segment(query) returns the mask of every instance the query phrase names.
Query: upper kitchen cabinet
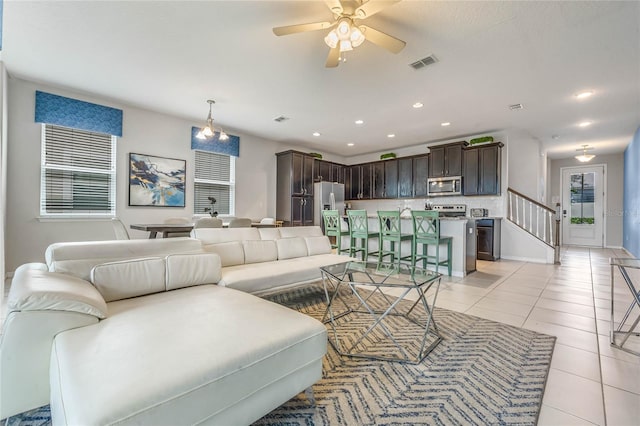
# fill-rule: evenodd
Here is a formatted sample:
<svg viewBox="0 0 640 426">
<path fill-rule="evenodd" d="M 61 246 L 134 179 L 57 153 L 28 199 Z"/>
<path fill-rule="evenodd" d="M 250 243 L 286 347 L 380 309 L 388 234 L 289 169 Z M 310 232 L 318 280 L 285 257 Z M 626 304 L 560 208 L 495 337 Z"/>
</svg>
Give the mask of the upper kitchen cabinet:
<svg viewBox="0 0 640 426">
<path fill-rule="evenodd" d="M 420 156 L 413 157 L 413 168 L 412 172 L 413 176 L 413 197 L 417 198 L 421 197 L 425 197 L 428 195 L 427 190 L 427 181 L 429 174 L 428 175 L 429 157 L 431 155 L 424 155 Z M 403 184 L 401 179 L 400 185 L 402 189 Z M 402 165 L 401 168 L 402 171 Z"/>
<path fill-rule="evenodd" d="M 429 165 L 428 169 L 429 177 L 439 177 L 462 176 L 462 157 L 463 149 L 467 144 L 466 140 L 459 142 L 431 147 L 429 147 L 430 152 L 429 159 Z"/>
<path fill-rule="evenodd" d="M 370 163 L 350 166 L 345 170 L 345 197 L 350 200 L 367 199 L 372 199 L 372 164 Z"/>
<path fill-rule="evenodd" d="M 501 150 L 504 145 L 500 142 L 498 142 L 464 149 L 463 191 L 463 194 L 468 196 L 475 195 L 500 195 L 501 166 Z"/>
<path fill-rule="evenodd" d="M 413 190 L 414 186 L 413 177 L 413 164 L 414 160 L 413 157 L 408 157 L 406 158 L 399 158 L 397 161 L 398 183 L 398 192 L 397 197 L 402 198 L 409 198 L 413 196 Z"/>
<path fill-rule="evenodd" d="M 314 166 L 314 178 L 316 182 L 326 181 L 327 182 L 332 182 L 345 183 L 345 166 L 327 161 L 316 159 Z"/>
<path fill-rule="evenodd" d="M 390 160 L 379 161 L 371 163 L 371 179 L 372 183 L 371 192 L 371 198 L 377 199 L 388 198 L 398 198 L 398 163 L 396 159 L 388 159 Z"/>
</svg>

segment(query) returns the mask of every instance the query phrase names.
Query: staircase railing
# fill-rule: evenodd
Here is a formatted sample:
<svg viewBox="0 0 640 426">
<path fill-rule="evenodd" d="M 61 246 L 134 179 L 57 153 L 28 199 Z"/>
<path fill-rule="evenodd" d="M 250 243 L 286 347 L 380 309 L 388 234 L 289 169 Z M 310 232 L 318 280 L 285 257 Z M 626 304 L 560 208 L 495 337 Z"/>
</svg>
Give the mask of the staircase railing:
<svg viewBox="0 0 640 426">
<path fill-rule="evenodd" d="M 508 187 L 508 213 L 507 218 L 512 222 L 527 232 L 554 249 L 555 253 L 554 258 L 555 263 L 559 264 L 559 233 L 560 225 L 559 204 L 556 205 L 556 210 L 532 199 Z"/>
</svg>

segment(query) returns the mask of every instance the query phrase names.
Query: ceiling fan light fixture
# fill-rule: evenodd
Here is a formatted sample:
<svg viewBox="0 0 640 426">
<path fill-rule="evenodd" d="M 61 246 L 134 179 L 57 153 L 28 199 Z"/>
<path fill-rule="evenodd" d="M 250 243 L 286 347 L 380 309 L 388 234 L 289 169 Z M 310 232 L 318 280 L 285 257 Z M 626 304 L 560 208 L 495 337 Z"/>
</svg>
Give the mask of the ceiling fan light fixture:
<svg viewBox="0 0 640 426">
<path fill-rule="evenodd" d="M 331 48 L 335 48 L 340 40 L 335 30 L 331 30 L 325 38 L 324 40 L 327 45 Z"/>
<path fill-rule="evenodd" d="M 363 33 L 358 27 L 354 27 L 352 30 L 350 37 L 350 40 L 353 47 L 357 47 L 362 44 L 365 40 L 365 37 Z"/>
<path fill-rule="evenodd" d="M 337 27 L 337 31 L 341 38 L 350 36 L 349 35 L 351 30 L 351 25 L 348 19 L 349 18 L 345 19 L 342 19 L 339 23 Z"/>
<path fill-rule="evenodd" d="M 340 40 L 340 52 L 350 51 L 354 49 L 353 48 L 351 41 L 350 43 L 350 40 Z"/>
</svg>

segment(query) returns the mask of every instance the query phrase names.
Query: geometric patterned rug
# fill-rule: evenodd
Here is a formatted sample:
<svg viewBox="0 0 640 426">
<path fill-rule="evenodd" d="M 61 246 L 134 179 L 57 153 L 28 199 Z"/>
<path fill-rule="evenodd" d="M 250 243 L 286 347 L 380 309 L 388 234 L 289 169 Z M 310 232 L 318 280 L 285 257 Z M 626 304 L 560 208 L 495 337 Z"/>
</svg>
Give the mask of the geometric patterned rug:
<svg viewBox="0 0 640 426">
<path fill-rule="evenodd" d="M 443 309 L 435 308 L 434 315 L 442 340 L 421 363 L 415 364 L 339 356 L 331 344 L 323 361 L 323 378 L 313 386 L 316 405 L 311 405 L 302 393 L 257 421 L 255 425 L 527 425 L 536 425 L 555 343 L 555 337 Z M 320 283 L 271 296 L 266 298 L 321 320 L 326 310 L 325 294 Z M 47 426 L 51 424 L 49 407 L 45 406 L 7 419 L 5 426 Z M 395 336 L 413 336 L 405 323 L 390 321 L 385 324 Z M 385 301 L 380 294 L 373 294 L 368 302 L 373 306 L 383 306 Z M 362 331 L 354 320 L 353 335 L 360 336 Z M 385 338 L 373 332 L 369 339 Z M 350 329 L 347 322 L 341 329 L 349 333 Z M 347 300 L 349 295 L 342 293 Z"/>
<path fill-rule="evenodd" d="M 330 344 L 323 365 L 323 378 L 313 386 L 316 404 L 312 407 L 302 393 L 256 422 L 255 425 L 503 425 L 511 424 L 536 425 L 555 342 L 555 337 L 443 309 L 435 308 L 434 316 L 443 340 L 419 365 L 340 356 Z M 323 317 L 326 307 L 325 296 L 320 284 L 273 296 L 269 300 L 294 308 L 319 320 Z M 382 296 L 375 294 L 367 301 L 373 305 L 384 305 Z M 405 330 L 393 330 L 393 321 L 386 324 L 395 335 Z"/>
</svg>

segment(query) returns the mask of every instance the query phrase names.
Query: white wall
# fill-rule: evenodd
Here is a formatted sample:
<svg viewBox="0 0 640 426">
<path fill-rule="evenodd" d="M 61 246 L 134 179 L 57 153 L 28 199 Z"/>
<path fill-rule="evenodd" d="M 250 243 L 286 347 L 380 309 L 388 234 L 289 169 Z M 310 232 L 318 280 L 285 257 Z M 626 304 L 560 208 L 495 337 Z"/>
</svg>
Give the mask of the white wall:
<svg viewBox="0 0 640 426">
<path fill-rule="evenodd" d="M 122 109 L 124 113 L 123 137 L 118 139 L 117 152 L 117 214 L 125 224 L 140 223 L 161 223 L 165 218 L 175 216 L 193 217 L 193 153 L 190 147 L 191 126 L 202 124 L 197 120 L 188 120 L 128 106 L 109 100 L 13 78 L 8 78 L 8 141 L 7 198 L 6 269 L 9 273 L 22 263 L 43 260 L 46 247 L 53 242 L 113 239 L 114 234 L 109 220 L 39 220 L 39 200 L 41 125 L 34 122 L 35 91 L 39 90 Z M 257 219 L 275 214 L 276 158 L 274 154 L 282 149 L 278 143 L 226 129 L 230 133 L 240 136 L 240 156 L 236 162 L 236 215 Z M 130 152 L 147 154 L 187 160 L 186 206 L 182 208 L 128 207 L 128 156 Z M 132 238 L 146 238 L 147 234 L 140 231 L 130 231 Z"/>
<path fill-rule="evenodd" d="M 625 153 L 602 155 L 597 155 L 588 165 L 606 164 L 605 177 L 606 182 L 605 197 L 605 204 L 606 208 L 605 213 L 605 246 L 617 248 L 623 246 L 623 194 L 624 154 Z M 561 167 L 570 167 L 583 166 L 587 164 L 578 162 L 574 157 L 566 159 L 550 160 L 548 168 L 549 176 L 549 199 L 556 197 L 561 200 Z"/>
<path fill-rule="evenodd" d="M 508 154 L 507 176 L 508 184 L 510 188 L 540 202 L 545 202 L 545 180 L 546 176 L 543 172 L 546 164 L 546 158 L 543 153 L 541 143 L 526 133 L 521 131 L 510 130 L 508 134 Z"/>
<path fill-rule="evenodd" d="M 0 304 L 4 296 L 4 281 L 6 267 L 5 262 L 5 245 L 6 223 L 6 208 L 7 204 L 6 199 L 7 163 L 7 75 L 4 63 L 0 61 Z"/>
</svg>

